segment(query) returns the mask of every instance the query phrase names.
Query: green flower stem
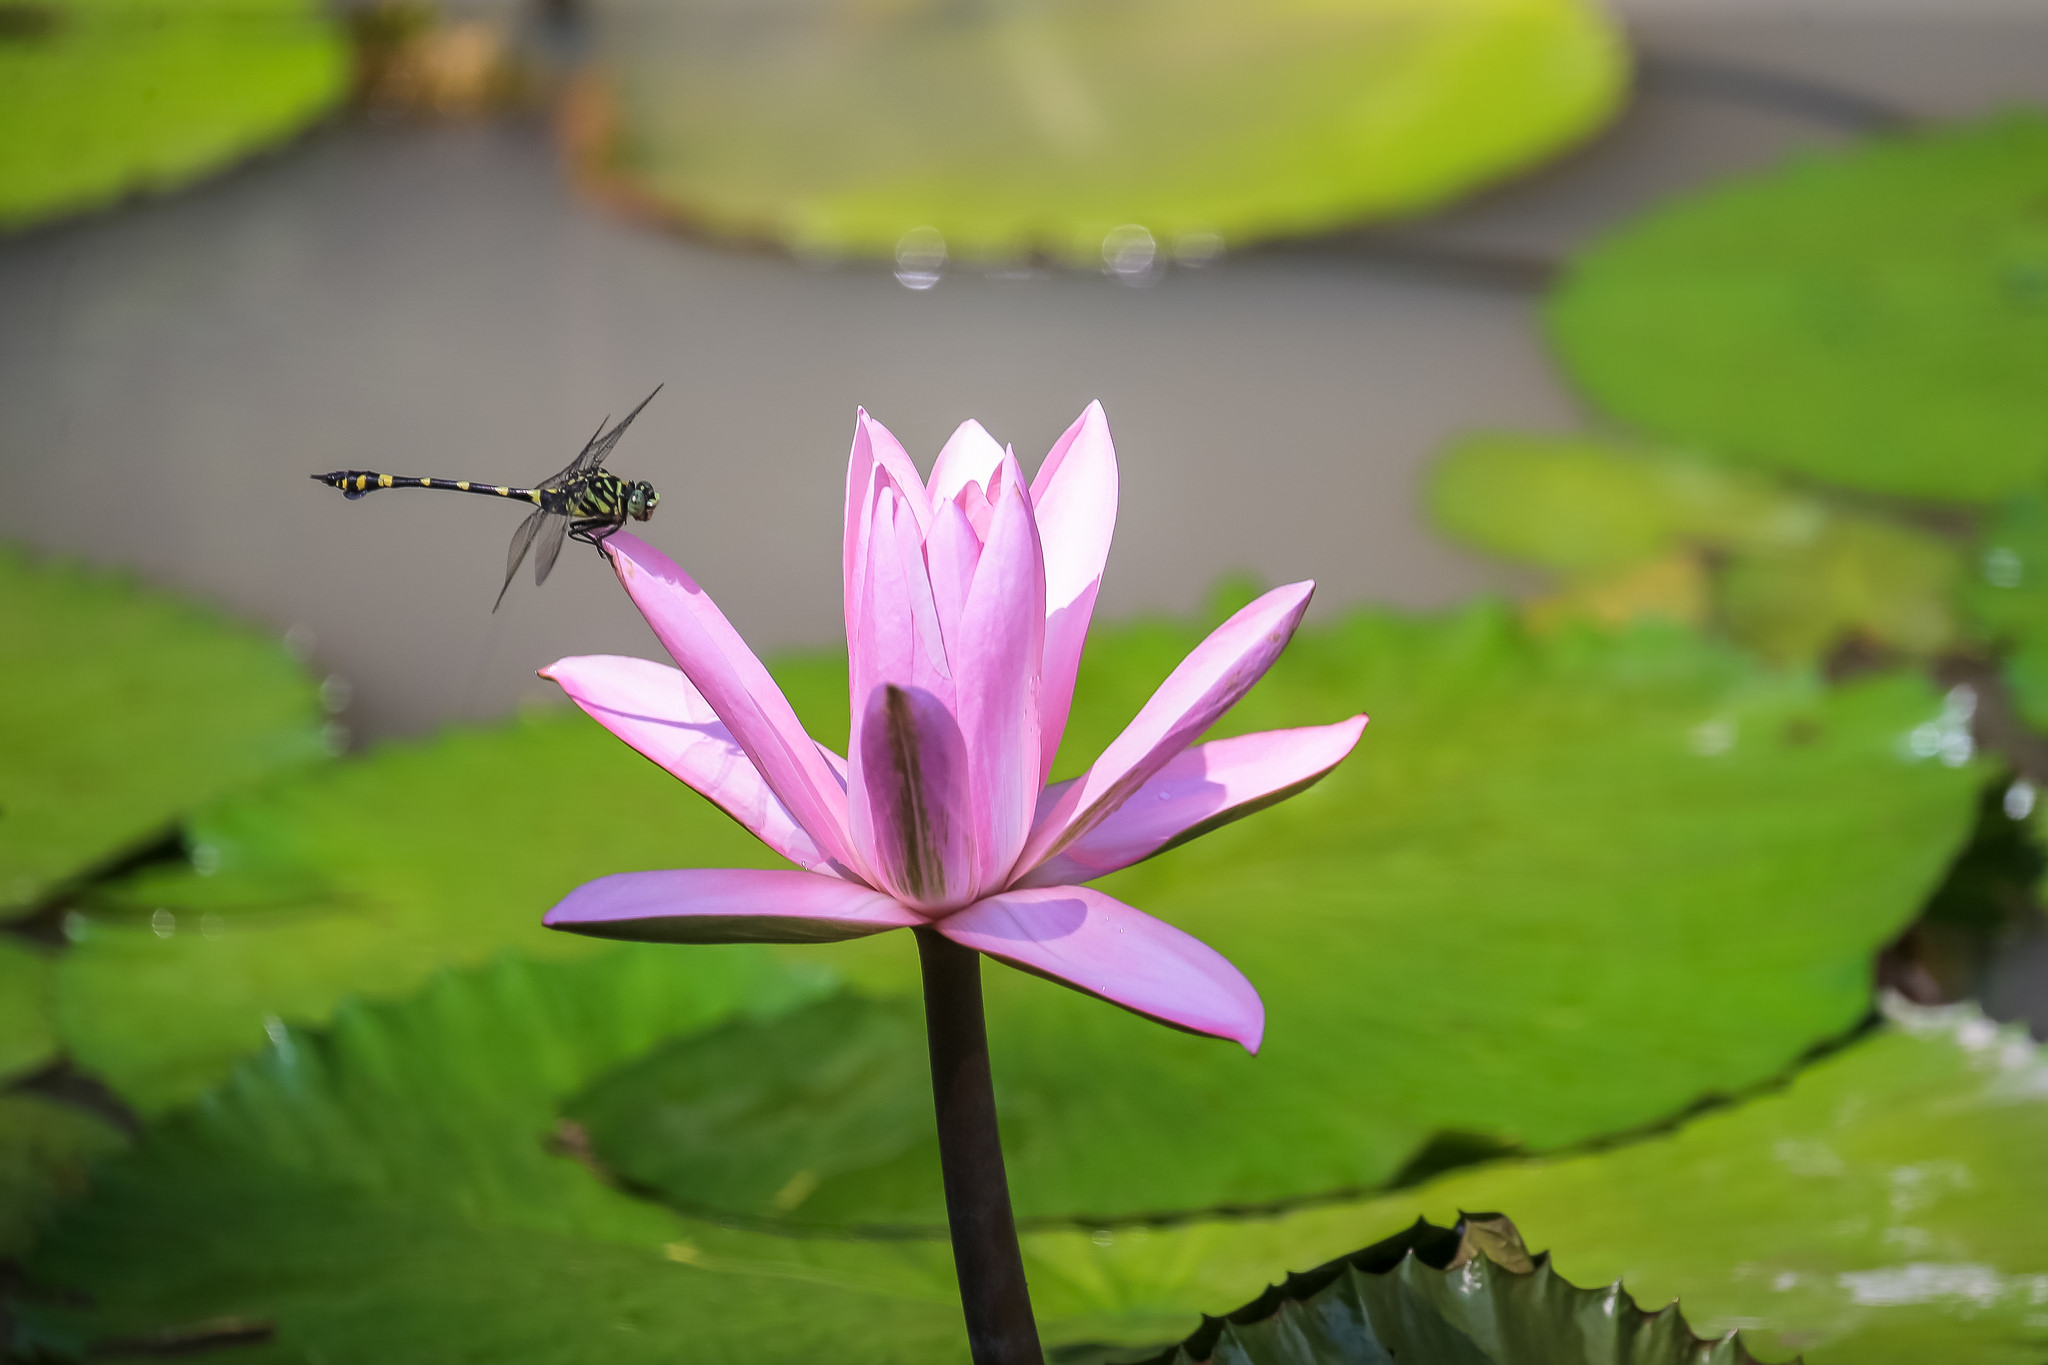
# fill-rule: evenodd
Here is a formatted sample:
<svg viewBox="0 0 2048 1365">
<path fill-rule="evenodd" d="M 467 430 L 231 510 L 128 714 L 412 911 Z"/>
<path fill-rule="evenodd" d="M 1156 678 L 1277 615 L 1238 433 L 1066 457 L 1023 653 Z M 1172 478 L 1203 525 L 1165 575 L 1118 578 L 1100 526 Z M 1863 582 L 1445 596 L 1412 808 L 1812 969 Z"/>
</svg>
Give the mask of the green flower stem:
<svg viewBox="0 0 2048 1365">
<path fill-rule="evenodd" d="M 993 1093 L 981 994 L 980 955 L 929 929 L 917 929 L 945 1198 L 973 1365 L 1044 1365 L 1029 1297 L 1007 1185 Z"/>
</svg>

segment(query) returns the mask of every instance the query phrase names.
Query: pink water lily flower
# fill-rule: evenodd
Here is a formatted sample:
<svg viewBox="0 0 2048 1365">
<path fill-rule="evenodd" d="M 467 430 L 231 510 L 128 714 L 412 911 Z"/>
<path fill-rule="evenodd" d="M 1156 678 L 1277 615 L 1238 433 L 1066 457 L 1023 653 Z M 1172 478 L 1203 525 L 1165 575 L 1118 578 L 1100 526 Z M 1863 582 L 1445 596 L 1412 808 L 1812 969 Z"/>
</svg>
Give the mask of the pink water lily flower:
<svg viewBox="0 0 2048 1365">
<path fill-rule="evenodd" d="M 843 567 L 851 710 L 850 753 L 843 759 L 808 736 L 781 690 L 705 592 L 669 559 L 626 532 L 605 541 L 618 577 L 680 669 L 630 657 L 567 657 L 542 671 L 612 733 L 711 800 L 795 866 L 792 870 L 690 869 L 612 874 L 576 889 L 546 916 L 548 926 L 602 937 L 688 943 L 834 940 L 924 926 L 957 943 L 1182 1029 L 1231 1039 L 1256 1052 L 1265 1009 L 1248 980 L 1220 954 L 1177 928 L 1082 884 L 1305 789 L 1339 762 L 1359 739 L 1366 718 L 1194 744 L 1266 671 L 1297 628 L 1314 586 L 1307 581 L 1272 590 L 1232 616 L 1186 658 L 1084 775 L 1048 786 L 1116 518 L 1118 484 L 1114 448 L 1100 405 L 1092 405 L 1056 443 L 1028 488 L 1015 458 L 971 420 L 954 433 L 925 481 L 887 429 L 859 413 L 847 479 Z"/>
</svg>

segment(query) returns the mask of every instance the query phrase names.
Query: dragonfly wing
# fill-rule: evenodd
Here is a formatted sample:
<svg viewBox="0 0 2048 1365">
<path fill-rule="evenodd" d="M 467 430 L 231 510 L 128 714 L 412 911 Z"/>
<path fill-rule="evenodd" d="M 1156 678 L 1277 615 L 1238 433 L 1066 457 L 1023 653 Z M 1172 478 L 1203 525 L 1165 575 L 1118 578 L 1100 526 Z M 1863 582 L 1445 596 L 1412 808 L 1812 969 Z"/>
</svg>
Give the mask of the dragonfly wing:
<svg viewBox="0 0 2048 1365">
<path fill-rule="evenodd" d="M 627 428 L 652 399 L 660 392 L 662 386 L 658 386 L 618 423 L 588 445 L 571 467 L 571 472 L 588 472 L 601 467 Z"/>
<path fill-rule="evenodd" d="M 569 518 L 563 514 L 557 514 L 548 523 L 539 536 L 538 547 L 535 553 L 535 581 L 537 586 L 545 582 L 561 552 L 569 526 Z"/>
<path fill-rule="evenodd" d="M 536 511 L 523 520 L 513 535 L 508 548 L 506 576 L 498 598 L 493 608 L 494 613 L 526 556 L 548 513 L 543 509 Z"/>
</svg>

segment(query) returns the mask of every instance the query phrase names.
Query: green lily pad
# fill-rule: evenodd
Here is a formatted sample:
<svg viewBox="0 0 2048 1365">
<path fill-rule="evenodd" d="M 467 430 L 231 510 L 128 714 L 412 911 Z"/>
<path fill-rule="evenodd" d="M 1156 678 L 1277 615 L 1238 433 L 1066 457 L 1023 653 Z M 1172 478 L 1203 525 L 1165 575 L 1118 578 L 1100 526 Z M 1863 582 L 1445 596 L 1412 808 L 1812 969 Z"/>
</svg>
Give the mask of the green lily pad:
<svg viewBox="0 0 2048 1365">
<path fill-rule="evenodd" d="M 29 943 L 0 936 L 0 1087 L 39 1069 L 55 1058 L 59 1048 L 54 1012 L 53 965 L 50 955 Z"/>
<path fill-rule="evenodd" d="M 1270 1013 L 1261 1056 L 1166 1030 L 1035 978 L 991 966 L 984 974 L 995 1073 L 1020 1216 L 1101 1219 L 1258 1204 L 1383 1185 L 1404 1171 L 1505 1149 L 1547 1151 L 1644 1126 L 1773 1077 L 1868 1013 L 1874 955 L 1912 919 L 1970 829 L 1980 774 L 1956 746 L 1911 747 L 1917 728 L 1954 726 L 1925 682 L 1893 676 L 1831 691 L 1676 630 L 1532 639 L 1498 608 L 1483 607 L 1432 620 L 1365 611 L 1301 633 L 1277 667 L 1226 722 L 1232 732 L 1317 722 L 1367 708 L 1375 718 L 1357 752 L 1315 789 L 1098 885 L 1215 945 L 1259 987 Z M 1202 633 L 1195 625 L 1159 623 L 1098 633 L 1084 665 L 1063 768 L 1094 754 Z M 929 1223 L 937 1214 L 904 1179 L 825 1174 L 791 1219 Z M 915 955 L 893 935 L 784 952 L 831 966 L 875 994 L 914 990 Z"/>
<path fill-rule="evenodd" d="M 101 1119 L 78 1108 L 31 1094 L 0 1094 L 0 1260 L 14 1260 L 27 1252 L 38 1230 L 64 1201 L 83 1193 L 92 1164 L 124 1145 L 124 1135 Z"/>
<path fill-rule="evenodd" d="M 1853 640 L 1924 658 L 1953 646 L 1959 635 L 1956 600 L 1965 573 L 1959 552 L 1940 536 L 1874 512 L 1847 509 L 1757 472 L 1719 467 L 1697 458 L 1634 450 L 1591 438 L 1487 433 L 1452 445 L 1433 470 L 1428 500 L 1433 518 L 1446 533 L 1488 551 L 1565 572 L 1570 577 L 1562 595 L 1541 605 L 1550 618 L 1587 606 L 1595 617 L 1617 595 L 1628 606 L 1686 619 L 1706 616 L 1705 604 L 1673 603 L 1668 596 L 1618 595 L 1615 587 L 1640 581 L 1645 569 L 1687 556 L 1693 567 L 1679 582 L 1712 599 L 1712 613 L 1733 638 L 1778 663 L 1813 663 Z"/>
<path fill-rule="evenodd" d="M 1521 1233 L 1575 1283 L 1623 1282 L 1639 1304 L 1683 1301 L 1686 1319 L 1708 1335 L 1740 1328 L 1751 1350 L 1768 1360 L 1800 1354 L 1808 1365 L 2036 1365 L 2048 1350 L 2048 1238 L 2034 1212 L 2048 1205 L 2048 1061 L 2022 1031 L 1995 1027 L 1970 1005 L 1927 1011 L 1893 1005 L 1893 1022 L 1803 1069 L 1789 1084 L 1637 1142 L 1572 1157 L 1485 1165 L 1385 1197 L 1282 1216 L 1101 1235 L 1046 1233 L 1030 1238 L 1032 1285 L 1085 1287 L 1099 1321 L 1251 1294 L 1276 1264 L 1312 1265 L 1426 1215 L 1442 1219 L 1461 1208 L 1510 1209 Z"/>
<path fill-rule="evenodd" d="M 297 132 L 341 101 L 349 79 L 349 49 L 331 16 L 309 0 L 22 0 L 8 4 L 0 35 L 0 229 L 104 206 L 130 193 L 178 187 Z"/>
<path fill-rule="evenodd" d="M 190 603 L 78 565 L 33 561 L 0 548 L 0 677 L 5 679 L 0 718 L 0 872 L 0 919 L 19 916 L 71 882 L 170 831 L 181 814 L 254 779 L 325 753 L 316 688 L 278 642 Z"/>
<path fill-rule="evenodd" d="M 1621 230 L 1578 261 L 1550 306 L 1552 333 L 1571 374 L 1600 407 L 1662 439 L 1853 488 L 1952 502 L 1984 502 L 2039 484 L 2048 473 L 2048 406 L 2039 401 L 2048 346 L 2048 116 L 2029 111 L 1792 161 L 1778 170 L 1681 200 Z"/>
<path fill-rule="evenodd" d="M 415 1000 L 345 1008 L 327 1033 L 291 1030 L 198 1108 L 152 1127 L 135 1153 L 108 1163 L 40 1245 L 28 1269 L 40 1298 L 17 1306 L 36 1341 L 149 1340 L 207 1323 L 267 1324 L 297 1356 L 427 1362 L 470 1356 L 511 1361 L 692 1360 L 910 1362 L 958 1359 L 960 1327 L 945 1242 L 778 1237 L 688 1218 L 627 1197 L 588 1168 L 554 1106 L 660 1041 L 801 994 L 747 948 L 531 966 L 513 961 L 442 977 Z M 1629 1145 L 1577 1156 L 1485 1166 L 1390 1196 L 1272 1216 L 1027 1233 L 1023 1248 L 1044 1336 L 1065 1359 L 1128 1359 L 1193 1331 L 1198 1311 L 1249 1299 L 1285 1265 L 1316 1265 L 1411 1221 L 1463 1207 L 1513 1207 L 1526 1234 L 1552 1251 L 1559 1273 L 1592 1284 L 1621 1274 L 1639 1302 L 1662 1303 L 1683 1287 L 1688 1318 L 1713 1333 L 1741 1325 L 1765 1356 L 1804 1349 L 1809 1365 L 1908 1365 L 1930 1360 L 2033 1365 L 2048 1339 L 2034 1298 L 2048 1254 L 2029 1212 L 2047 1198 L 2048 1070 L 2034 1046 L 1964 1010 L 1905 1018 L 1813 1064 L 1786 1086 Z"/>
<path fill-rule="evenodd" d="M 578 883 L 612 871 L 679 864 L 770 865 L 776 859 L 726 817 L 576 713 L 566 709 L 416 743 L 395 744 L 222 801 L 195 818 L 188 831 L 192 866 L 148 872 L 103 890 L 71 925 L 76 942 L 59 965 L 59 1000 L 64 1037 L 80 1065 L 104 1077 L 132 1104 L 151 1113 L 197 1096 L 225 1075 L 238 1057 L 266 1046 L 278 1022 L 319 1023 L 347 997 L 408 995 L 443 965 L 482 962 L 507 950 L 542 959 L 584 956 L 609 945 L 542 929 L 543 911 Z"/>
<path fill-rule="evenodd" d="M 755 948 L 681 952 L 614 950 L 584 961 L 538 965 L 511 960 L 438 977 L 416 998 L 343 1007 L 322 1033 L 280 1026 L 275 1044 L 199 1105 L 150 1128 L 135 1153 L 100 1170 L 89 1195 L 41 1242 L 30 1272 L 41 1298 L 16 1305 L 35 1340 L 78 1351 L 94 1343 L 189 1337 L 207 1324 L 268 1327 L 293 1357 L 409 1361 L 673 1361 L 684 1344 L 695 1362 L 949 1359 L 962 1336 L 947 1247 L 933 1242 L 883 1250 L 831 1277 L 776 1263 L 777 1239 L 748 1239 L 629 1198 L 586 1169 L 554 1112 L 559 1099 L 660 1041 L 751 1012 L 790 1007 L 813 988 Z M 722 1235 L 733 1249 L 714 1270 L 701 1248 Z"/>
<path fill-rule="evenodd" d="M 1976 575 L 1972 577 L 1966 599 L 1970 614 L 1983 632 L 2005 648 L 2003 673 L 2018 712 L 2034 728 L 2048 731 L 2048 498 L 2030 493 L 2002 505 L 1986 526 L 1980 544 Z"/>
<path fill-rule="evenodd" d="M 849 0 L 812 0 L 742 24 L 718 4 L 696 1 L 624 10 L 612 23 L 606 61 L 622 131 L 615 159 L 640 189 L 694 225 L 820 252 L 890 256 L 900 243 L 933 268 L 946 256 L 1009 260 L 1036 253 L 1143 272 L 1157 253 L 1211 255 L 1219 247 L 1422 210 L 1540 161 L 1591 134 L 1617 109 L 1626 81 L 1625 46 L 1610 19 L 1581 0 L 1458 0 L 1423 6 L 1392 0 L 1239 5 L 1138 0 L 959 6 L 932 0 L 878 7 Z"/>
<path fill-rule="evenodd" d="M 1890 677 L 1832 693 L 1676 631 L 1532 640 L 1496 607 L 1428 621 L 1365 613 L 1307 633 L 1229 724 L 1240 729 L 1322 722 L 1368 707 L 1376 718 L 1359 753 L 1307 795 L 1103 883 L 1110 892 L 1196 932 L 1246 969 L 1272 1011 L 1265 1054 L 1255 1059 L 996 966 L 984 972 L 1014 1186 L 1024 1217 L 1095 1218 L 1268 1202 L 1383 1184 L 1414 1162 L 1517 1146 L 1540 1151 L 1636 1127 L 1767 1079 L 1865 1013 L 1873 955 L 1910 920 L 1969 829 L 1979 773 L 1916 755 L 1906 738 L 1943 714 L 1923 682 Z M 402 996 L 442 962 L 478 962 L 499 951 L 573 957 L 594 945 L 538 929 L 540 912 L 579 880 L 626 868 L 768 864 L 773 858 L 723 816 L 581 718 L 556 716 L 386 751 L 221 807 L 196 824 L 195 850 L 216 873 L 185 882 L 208 896 L 90 916 L 59 974 L 63 1030 L 75 1057 L 152 1112 L 196 1093 L 282 1022 L 317 1022 L 348 995 Z M 796 1162 L 730 1182 L 720 1210 L 825 1225 L 942 1222 L 924 1148 L 831 1169 Z M 1101 631 L 1086 662 L 1064 768 L 1095 754 L 1202 633 L 1196 623 L 1153 623 Z M 906 935 L 790 952 L 788 958 L 858 979 L 874 998 L 916 998 L 916 952 Z M 829 743 L 844 735 L 843 663 L 815 658 L 782 666 L 792 697 Z M 780 1139 L 725 1128 L 737 1150 L 786 1155 Z M 1718 1009 L 1728 977 L 1742 980 L 1743 1010 Z M 1340 1058 L 1320 1042 L 1330 1035 L 1364 1040 Z M 796 1120 L 767 1104 L 755 1116 L 784 1130 Z M 1137 1143 L 1161 1154 L 1136 1166 L 1119 1155 Z M 671 1103 L 647 1071 L 649 1108 Z M 1225 1090 L 1245 1096 L 1241 1110 L 1212 1103 Z M 295 880 L 318 885 L 317 897 L 291 899 Z M 281 904 L 247 908 L 277 886 Z"/>
<path fill-rule="evenodd" d="M 1450 1365 L 1547 1365 L 1562 1359 L 1592 1365 L 1758 1365 L 1734 1334 L 1711 1343 L 1694 1336 L 1674 1303 L 1655 1314 L 1644 1313 L 1624 1291 L 1583 1289 L 1566 1282 L 1542 1256 L 1531 1258 L 1511 1220 L 1499 1215 L 1464 1216 L 1453 1230 L 1423 1221 L 1366 1249 L 1289 1279 L 1236 1312 L 1204 1322 L 1203 1329 L 1150 1365 L 1336 1365 L 1415 1359 Z"/>
</svg>

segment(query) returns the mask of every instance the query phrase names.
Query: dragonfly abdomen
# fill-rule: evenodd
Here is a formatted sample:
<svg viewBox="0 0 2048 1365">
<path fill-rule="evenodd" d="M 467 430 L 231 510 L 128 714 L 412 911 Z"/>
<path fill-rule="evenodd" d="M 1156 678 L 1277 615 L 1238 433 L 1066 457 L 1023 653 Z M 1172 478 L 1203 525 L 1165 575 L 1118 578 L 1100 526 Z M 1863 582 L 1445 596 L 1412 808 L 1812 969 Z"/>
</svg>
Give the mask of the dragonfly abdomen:
<svg viewBox="0 0 2048 1365">
<path fill-rule="evenodd" d="M 538 504 L 542 502 L 543 490 L 491 484 L 468 480 L 454 480 L 426 477 L 400 476 L 360 470 L 345 470 L 312 475 L 315 480 L 343 491 L 346 497 L 353 500 L 383 488 L 432 488 L 509 498 Z"/>
</svg>

